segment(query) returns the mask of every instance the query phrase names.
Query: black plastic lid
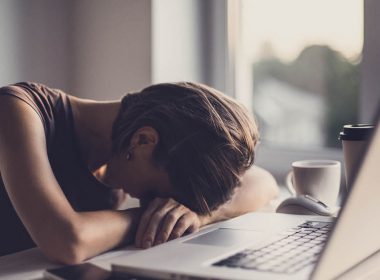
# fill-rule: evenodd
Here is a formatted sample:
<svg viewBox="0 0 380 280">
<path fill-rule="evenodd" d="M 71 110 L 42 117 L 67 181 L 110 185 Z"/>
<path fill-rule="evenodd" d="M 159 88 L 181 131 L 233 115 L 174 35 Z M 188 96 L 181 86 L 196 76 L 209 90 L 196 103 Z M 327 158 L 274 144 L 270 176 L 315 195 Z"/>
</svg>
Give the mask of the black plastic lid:
<svg viewBox="0 0 380 280">
<path fill-rule="evenodd" d="M 356 124 L 354 125 L 344 125 L 343 130 L 340 134 L 339 139 L 342 140 L 357 141 L 361 141 L 369 139 L 370 136 L 374 129 L 374 125 L 366 124 Z"/>
</svg>

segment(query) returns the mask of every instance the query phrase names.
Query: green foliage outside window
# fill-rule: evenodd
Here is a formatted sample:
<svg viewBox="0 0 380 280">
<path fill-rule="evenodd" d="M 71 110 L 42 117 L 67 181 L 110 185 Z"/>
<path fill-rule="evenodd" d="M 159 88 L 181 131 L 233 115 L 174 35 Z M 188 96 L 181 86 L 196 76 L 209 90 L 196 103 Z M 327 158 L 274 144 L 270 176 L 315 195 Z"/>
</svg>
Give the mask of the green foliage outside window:
<svg viewBox="0 0 380 280">
<path fill-rule="evenodd" d="M 356 123 L 358 119 L 358 114 L 360 71 L 360 63 L 348 59 L 338 52 L 327 46 L 313 45 L 304 48 L 298 57 L 293 61 L 289 63 L 285 63 L 274 57 L 263 59 L 253 65 L 254 74 L 254 91 L 267 79 L 274 78 L 304 91 L 320 95 L 323 98 L 326 108 L 324 119 L 324 129 L 326 134 L 325 145 L 329 147 L 340 147 L 338 136 L 339 132 L 344 124 L 352 123 Z"/>
</svg>

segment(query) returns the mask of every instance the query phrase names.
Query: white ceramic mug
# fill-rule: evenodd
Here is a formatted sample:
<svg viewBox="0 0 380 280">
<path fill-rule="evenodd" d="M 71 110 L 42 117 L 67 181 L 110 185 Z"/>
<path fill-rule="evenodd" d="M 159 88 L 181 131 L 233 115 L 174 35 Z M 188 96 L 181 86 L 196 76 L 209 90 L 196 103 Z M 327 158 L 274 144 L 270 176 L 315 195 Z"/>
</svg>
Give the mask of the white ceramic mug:
<svg viewBox="0 0 380 280">
<path fill-rule="evenodd" d="M 293 195 L 309 195 L 331 207 L 335 207 L 336 205 L 340 188 L 341 172 L 341 165 L 339 161 L 327 160 L 305 160 L 301 161 L 292 162 L 292 170 L 288 175 L 286 179 L 286 183 L 289 190 Z"/>
</svg>

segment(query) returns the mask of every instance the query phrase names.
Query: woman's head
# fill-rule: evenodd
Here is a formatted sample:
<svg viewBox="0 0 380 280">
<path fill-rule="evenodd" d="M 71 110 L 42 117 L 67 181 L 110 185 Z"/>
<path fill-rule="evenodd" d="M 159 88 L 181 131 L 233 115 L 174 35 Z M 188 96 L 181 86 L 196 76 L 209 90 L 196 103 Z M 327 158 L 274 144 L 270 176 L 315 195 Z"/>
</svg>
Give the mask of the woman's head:
<svg viewBox="0 0 380 280">
<path fill-rule="evenodd" d="M 175 191 L 174 198 L 178 201 L 196 212 L 206 214 L 213 210 L 230 199 L 234 189 L 239 183 L 239 176 L 253 164 L 254 156 L 254 148 L 258 138 L 258 131 L 256 125 L 244 108 L 233 100 L 215 89 L 199 84 L 183 83 L 159 84 L 148 87 L 137 93 L 127 94 L 122 100 L 121 108 L 114 123 L 112 137 L 113 152 L 117 155 L 130 149 L 131 141 L 135 132 L 144 127 L 152 128 L 158 135 L 158 140 L 152 153 L 153 161 L 167 172 L 170 181 Z"/>
</svg>

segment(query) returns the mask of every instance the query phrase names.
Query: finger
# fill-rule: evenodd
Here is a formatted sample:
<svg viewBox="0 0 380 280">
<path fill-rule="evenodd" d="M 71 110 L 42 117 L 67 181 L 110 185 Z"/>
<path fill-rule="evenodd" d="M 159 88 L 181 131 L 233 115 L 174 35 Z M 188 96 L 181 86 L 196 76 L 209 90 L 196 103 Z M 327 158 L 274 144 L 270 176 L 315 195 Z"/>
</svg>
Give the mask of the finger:
<svg viewBox="0 0 380 280">
<path fill-rule="evenodd" d="M 190 215 L 186 214 L 185 214 L 178 220 L 170 236 L 170 239 L 175 239 L 181 237 L 186 231 L 193 223 L 194 222 Z"/>
<path fill-rule="evenodd" d="M 151 218 L 144 234 L 142 242 L 143 242 L 143 248 L 148 248 L 155 243 L 158 230 L 168 212 L 170 212 L 172 209 L 176 207 L 176 204 L 169 202 L 168 202 L 161 206 L 161 208 L 156 210 L 151 217 Z"/>
<path fill-rule="evenodd" d="M 142 247 L 142 239 L 148 225 L 150 221 L 152 214 L 160 207 L 163 202 L 160 198 L 156 198 L 149 204 L 147 208 L 144 212 L 139 222 L 139 225 L 136 233 L 135 242 L 136 247 Z"/>
<path fill-rule="evenodd" d="M 199 230 L 199 224 L 194 223 L 190 225 L 185 232 L 185 234 L 188 234 L 196 232 Z"/>
<path fill-rule="evenodd" d="M 178 220 L 186 213 L 187 209 L 181 205 L 178 205 L 170 210 L 165 217 L 162 223 L 161 222 L 160 228 L 158 232 L 156 237 L 155 244 L 156 245 L 166 242 L 170 236 L 170 235 Z"/>
<path fill-rule="evenodd" d="M 163 203 L 162 199 L 158 198 L 154 198 L 148 205 L 140 219 L 138 228 L 136 234 L 135 243 L 137 247 L 142 247 L 142 239 L 148 225 L 150 221 L 152 215 L 156 210 L 160 208 L 161 204 Z"/>
</svg>

